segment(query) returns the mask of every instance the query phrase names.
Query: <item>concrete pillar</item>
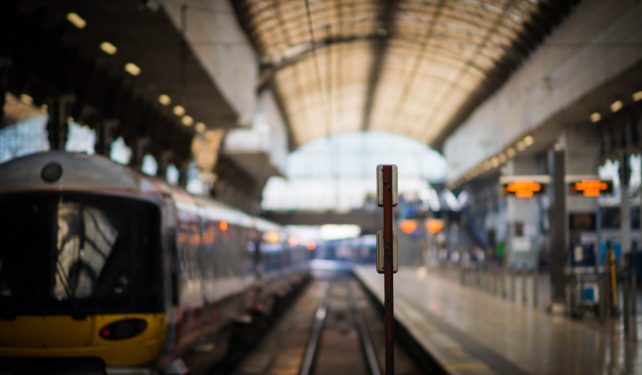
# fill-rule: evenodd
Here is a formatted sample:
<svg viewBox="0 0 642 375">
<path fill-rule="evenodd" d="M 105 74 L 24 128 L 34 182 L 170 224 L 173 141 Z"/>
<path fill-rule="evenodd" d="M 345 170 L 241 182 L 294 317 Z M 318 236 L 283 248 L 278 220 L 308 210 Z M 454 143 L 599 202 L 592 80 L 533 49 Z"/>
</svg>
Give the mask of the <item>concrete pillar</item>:
<svg viewBox="0 0 642 375">
<path fill-rule="evenodd" d="M 630 172 L 630 154 L 627 152 L 623 152 L 619 159 L 620 165 L 619 170 L 621 194 L 620 213 L 620 229 L 621 237 L 620 239 L 622 255 L 626 254 L 630 252 L 632 243 L 631 238 L 631 212 L 629 192 Z"/>
<path fill-rule="evenodd" d="M 51 150 L 64 150 L 68 134 L 68 126 L 67 119 L 69 116 L 71 108 L 76 97 L 72 95 L 61 95 L 51 98 L 48 102 L 48 121 L 46 126 Z"/>
<path fill-rule="evenodd" d="M 561 144 L 557 143 L 549 154 L 549 164 L 551 167 L 551 174 L 552 202 L 549 213 L 551 226 L 551 247 L 550 251 L 551 271 L 551 277 L 553 284 L 551 288 L 551 301 L 550 310 L 556 313 L 563 312 L 566 300 L 565 293 L 565 278 L 564 271 L 567 261 L 568 234 L 567 236 L 568 220 L 566 206 L 566 186 L 564 181 L 566 152 Z"/>
<path fill-rule="evenodd" d="M 565 302 L 565 280 L 564 269 L 569 262 L 568 252 L 569 248 L 569 234 L 568 230 L 570 213 L 596 213 L 598 209 L 598 203 L 597 198 L 589 198 L 578 195 L 568 196 L 568 185 L 565 181 L 565 176 L 574 175 L 596 175 L 600 160 L 598 139 L 595 132 L 587 130 L 583 125 L 579 127 L 567 128 L 562 131 L 551 153 L 552 176 L 553 200 L 550 212 L 552 235 L 552 271 L 553 283 L 551 299 L 553 312 L 562 310 Z"/>
<path fill-rule="evenodd" d="M 129 165 L 136 170 L 140 170 L 145 152 L 146 147 L 150 140 L 146 137 L 139 137 L 131 146 L 131 157 Z"/>
<path fill-rule="evenodd" d="M 96 144 L 95 149 L 97 154 L 109 157 L 111 152 L 111 145 L 114 140 L 113 135 L 113 131 L 118 125 L 118 121 L 111 119 L 109 120 L 104 120 L 99 123 L 96 128 Z"/>
<path fill-rule="evenodd" d="M 507 240 L 507 249 L 508 265 L 511 267 L 522 268 L 522 267 L 533 268 L 537 266 L 538 253 L 540 238 L 540 232 L 539 228 L 540 216 L 537 197 L 527 198 L 519 198 L 512 196 L 504 197 L 506 204 Z M 504 170 L 504 175 L 532 175 L 539 174 L 540 170 L 537 160 L 533 157 L 517 157 L 508 160 Z"/>
<path fill-rule="evenodd" d="M 166 180 L 167 171 L 170 161 L 173 156 L 173 151 L 169 150 L 164 150 L 166 151 L 162 151 L 160 156 L 157 160 L 157 172 L 156 176 L 163 179 L 164 180 Z"/>
<path fill-rule="evenodd" d="M 189 166 L 189 162 L 180 162 L 176 164 L 176 168 L 178 169 L 179 173 L 178 185 L 183 188 L 187 187 L 188 180 Z"/>
</svg>

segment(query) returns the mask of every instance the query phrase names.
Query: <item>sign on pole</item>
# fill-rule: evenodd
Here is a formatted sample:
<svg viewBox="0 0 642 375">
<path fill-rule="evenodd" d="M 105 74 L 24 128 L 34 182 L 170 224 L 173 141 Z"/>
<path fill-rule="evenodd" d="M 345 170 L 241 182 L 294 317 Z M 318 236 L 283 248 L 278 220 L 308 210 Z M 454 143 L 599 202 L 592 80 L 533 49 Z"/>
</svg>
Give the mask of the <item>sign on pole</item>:
<svg viewBox="0 0 642 375">
<path fill-rule="evenodd" d="M 384 226 L 383 231 L 379 231 L 377 235 L 377 272 L 384 272 L 384 299 L 385 341 L 385 375 L 394 375 L 394 328 L 393 281 L 393 272 L 397 272 L 397 255 L 396 236 L 393 230 L 393 223 L 392 208 L 397 205 L 398 201 L 397 184 L 397 165 L 377 165 L 377 202 L 379 206 L 384 208 Z"/>
</svg>

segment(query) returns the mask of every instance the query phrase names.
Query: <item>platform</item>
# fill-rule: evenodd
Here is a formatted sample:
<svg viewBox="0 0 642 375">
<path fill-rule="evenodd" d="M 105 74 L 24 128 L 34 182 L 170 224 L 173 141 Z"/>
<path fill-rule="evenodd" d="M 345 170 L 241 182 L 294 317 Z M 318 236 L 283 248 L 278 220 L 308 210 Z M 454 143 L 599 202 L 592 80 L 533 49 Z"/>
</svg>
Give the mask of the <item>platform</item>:
<svg viewBox="0 0 642 375">
<path fill-rule="evenodd" d="M 612 334 L 591 328 L 562 316 L 556 316 L 473 289 L 464 287 L 458 283 L 438 277 L 421 268 L 400 268 L 394 279 L 395 319 L 434 357 L 449 374 L 508 374 L 512 375 L 527 374 L 642 374 L 642 345 Z M 384 287 L 383 276 L 376 273 L 374 266 L 360 266 L 355 268 L 355 274 L 379 300 L 383 300 Z"/>
</svg>

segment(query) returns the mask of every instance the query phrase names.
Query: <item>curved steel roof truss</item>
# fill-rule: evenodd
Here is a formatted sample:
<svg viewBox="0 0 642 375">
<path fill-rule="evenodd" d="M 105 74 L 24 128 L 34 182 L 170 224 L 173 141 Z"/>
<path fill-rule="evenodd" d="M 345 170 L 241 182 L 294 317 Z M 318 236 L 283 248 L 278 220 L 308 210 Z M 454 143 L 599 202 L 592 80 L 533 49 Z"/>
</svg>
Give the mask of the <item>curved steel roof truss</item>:
<svg viewBox="0 0 642 375">
<path fill-rule="evenodd" d="M 385 1 L 367 0 L 241 0 L 233 2 L 238 18 L 261 56 L 263 77 L 259 86 L 272 85 L 280 97 L 296 147 L 329 135 L 358 130 L 379 130 L 407 135 L 437 147 L 474 109 L 484 98 L 498 88 L 537 46 L 551 29 L 560 22 L 577 0 L 389 0 Z"/>
</svg>

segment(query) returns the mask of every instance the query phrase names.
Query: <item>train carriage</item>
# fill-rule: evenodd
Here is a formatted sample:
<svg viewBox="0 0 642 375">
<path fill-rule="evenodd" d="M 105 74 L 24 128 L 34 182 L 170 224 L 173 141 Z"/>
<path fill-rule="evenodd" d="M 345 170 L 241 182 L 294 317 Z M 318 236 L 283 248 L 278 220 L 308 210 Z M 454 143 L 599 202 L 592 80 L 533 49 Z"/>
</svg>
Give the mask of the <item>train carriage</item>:
<svg viewBox="0 0 642 375">
<path fill-rule="evenodd" d="M 13 160 L 0 166 L 0 288 L 0 374 L 34 367 L 90 373 L 178 373 L 202 371 L 224 356 L 227 350 L 229 327 L 236 321 L 251 322 L 255 312 L 265 312 L 275 298 L 286 293 L 305 278 L 307 257 L 290 257 L 291 247 L 274 248 L 274 242 L 267 241 L 267 233 L 282 231 L 280 227 L 232 208 L 214 200 L 192 196 L 181 189 L 142 175 L 103 157 L 54 151 L 36 154 Z M 280 273 L 268 277 L 266 260 L 274 258 L 271 251 L 278 255 L 275 265 Z M 297 270 L 295 279 L 289 269 Z M 293 259 L 302 264 L 292 265 Z"/>
</svg>

